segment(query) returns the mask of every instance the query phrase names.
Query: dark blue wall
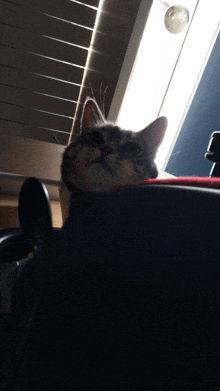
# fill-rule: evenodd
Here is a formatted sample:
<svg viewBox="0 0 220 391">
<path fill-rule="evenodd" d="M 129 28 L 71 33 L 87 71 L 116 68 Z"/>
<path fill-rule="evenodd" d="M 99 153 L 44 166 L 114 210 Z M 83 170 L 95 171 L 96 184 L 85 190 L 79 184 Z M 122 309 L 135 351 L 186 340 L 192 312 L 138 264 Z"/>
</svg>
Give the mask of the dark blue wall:
<svg viewBox="0 0 220 391">
<path fill-rule="evenodd" d="M 189 176 L 193 175 L 202 176 L 209 176 L 212 165 L 212 163 L 206 160 L 204 157 L 210 138 L 211 133 L 220 129 L 220 36 L 219 34 L 214 46 L 210 57 L 201 80 L 193 100 L 180 133 L 165 171 L 177 176 Z"/>
</svg>

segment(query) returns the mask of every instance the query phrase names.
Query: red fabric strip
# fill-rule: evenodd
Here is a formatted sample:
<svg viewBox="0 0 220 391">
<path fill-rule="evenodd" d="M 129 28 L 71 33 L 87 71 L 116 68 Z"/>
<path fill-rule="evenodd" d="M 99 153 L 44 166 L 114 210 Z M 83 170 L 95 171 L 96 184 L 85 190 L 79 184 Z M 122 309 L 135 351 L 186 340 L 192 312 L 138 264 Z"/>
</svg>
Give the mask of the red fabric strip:
<svg viewBox="0 0 220 391">
<path fill-rule="evenodd" d="M 177 177 L 179 178 L 160 179 L 154 178 L 156 179 L 151 179 L 131 184 L 118 186 L 114 186 L 112 190 L 114 191 L 117 190 L 143 185 L 155 185 L 153 184 L 160 185 L 172 185 L 185 186 L 198 187 L 209 188 L 220 189 L 220 178 L 198 177 Z"/>
</svg>

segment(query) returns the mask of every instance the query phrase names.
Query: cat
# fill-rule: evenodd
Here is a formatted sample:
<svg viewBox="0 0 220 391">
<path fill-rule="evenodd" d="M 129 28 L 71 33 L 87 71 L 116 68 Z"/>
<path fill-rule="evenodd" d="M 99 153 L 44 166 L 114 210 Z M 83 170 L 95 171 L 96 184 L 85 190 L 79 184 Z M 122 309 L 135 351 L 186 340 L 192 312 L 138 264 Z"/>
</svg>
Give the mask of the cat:
<svg viewBox="0 0 220 391">
<path fill-rule="evenodd" d="M 81 133 L 78 138 L 71 143 L 66 149 L 63 155 L 61 170 L 62 181 L 64 182 L 70 192 L 78 190 L 84 192 L 110 192 L 115 186 L 135 183 L 146 179 L 157 178 L 158 172 L 154 161 L 157 150 L 163 139 L 167 126 L 167 121 L 166 117 L 162 117 L 158 118 L 145 128 L 139 132 L 135 132 L 130 130 L 124 130 L 119 127 L 107 122 L 102 113 L 95 100 L 91 98 L 87 98 L 85 102 L 81 122 Z"/>
</svg>

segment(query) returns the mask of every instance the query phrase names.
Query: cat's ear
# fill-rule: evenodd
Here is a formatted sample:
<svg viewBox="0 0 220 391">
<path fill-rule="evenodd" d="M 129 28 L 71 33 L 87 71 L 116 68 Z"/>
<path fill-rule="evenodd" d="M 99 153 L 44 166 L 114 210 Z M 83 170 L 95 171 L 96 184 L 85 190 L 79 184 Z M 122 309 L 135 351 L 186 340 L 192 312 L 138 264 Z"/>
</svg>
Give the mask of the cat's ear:
<svg viewBox="0 0 220 391">
<path fill-rule="evenodd" d="M 105 119 L 100 110 L 95 100 L 88 98 L 85 103 L 84 105 L 83 112 L 81 120 L 81 129 L 82 133 L 85 133 L 87 131 L 95 125 L 101 122 L 102 123 L 106 122 L 105 121 Z"/>
<path fill-rule="evenodd" d="M 143 137 L 146 142 L 150 153 L 153 157 L 155 156 L 160 145 L 164 137 L 167 127 L 168 122 L 166 117 L 159 117 L 140 132 L 136 133 L 136 137 L 141 139 Z"/>
</svg>

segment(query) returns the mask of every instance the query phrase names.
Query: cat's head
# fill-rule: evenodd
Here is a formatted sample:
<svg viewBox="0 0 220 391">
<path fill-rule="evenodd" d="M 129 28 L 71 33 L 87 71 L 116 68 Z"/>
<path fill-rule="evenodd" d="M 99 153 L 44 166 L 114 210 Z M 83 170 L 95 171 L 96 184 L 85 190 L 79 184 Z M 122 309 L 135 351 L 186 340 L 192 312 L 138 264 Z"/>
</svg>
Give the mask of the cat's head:
<svg viewBox="0 0 220 391">
<path fill-rule="evenodd" d="M 153 122 L 144 129 L 138 132 L 123 130 L 118 127 L 106 122 L 98 106 L 94 100 L 89 98 L 85 103 L 81 123 L 81 133 L 78 138 L 67 147 L 63 155 L 63 159 L 61 168 L 62 178 L 69 191 L 73 191 L 77 190 L 94 192 L 109 191 L 116 185 L 124 185 L 137 182 L 145 179 L 156 178 L 158 174 L 154 160 L 158 148 L 164 136 L 167 125 L 167 121 L 166 117 L 160 117 Z"/>
</svg>

